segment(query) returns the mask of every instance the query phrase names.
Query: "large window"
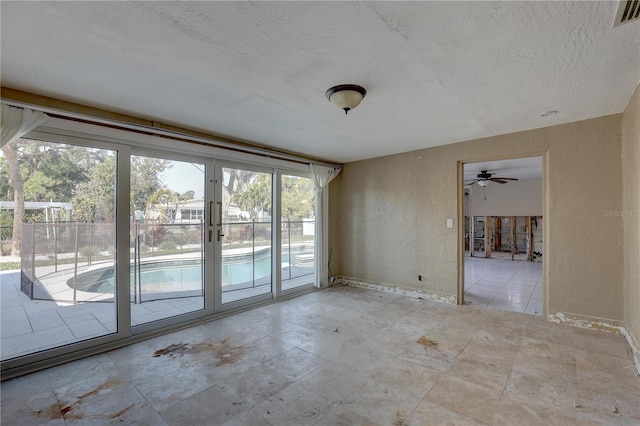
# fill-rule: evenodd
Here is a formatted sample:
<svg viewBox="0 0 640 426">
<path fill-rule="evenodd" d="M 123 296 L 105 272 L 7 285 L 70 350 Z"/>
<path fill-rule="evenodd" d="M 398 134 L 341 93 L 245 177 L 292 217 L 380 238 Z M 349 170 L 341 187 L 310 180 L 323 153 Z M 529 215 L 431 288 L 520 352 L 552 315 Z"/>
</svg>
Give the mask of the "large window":
<svg viewBox="0 0 640 426">
<path fill-rule="evenodd" d="M 0 159 L 0 221 L 3 237 L 0 270 L 20 270 L 20 273 L 2 273 L 0 277 L 2 334 L 0 347 L 2 360 L 117 332 L 115 300 L 116 285 L 115 266 L 115 235 L 117 151 L 26 139 L 19 139 L 3 148 Z"/>
</svg>

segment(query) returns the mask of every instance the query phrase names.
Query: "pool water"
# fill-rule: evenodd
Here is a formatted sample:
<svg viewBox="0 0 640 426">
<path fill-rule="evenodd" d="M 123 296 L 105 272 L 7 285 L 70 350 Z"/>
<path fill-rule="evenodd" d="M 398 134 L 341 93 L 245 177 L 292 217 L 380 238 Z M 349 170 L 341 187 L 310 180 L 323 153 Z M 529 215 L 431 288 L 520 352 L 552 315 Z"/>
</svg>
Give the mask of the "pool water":
<svg viewBox="0 0 640 426">
<path fill-rule="evenodd" d="M 201 258 L 191 260 L 175 260 L 156 262 L 141 262 L 138 275 L 135 266 L 131 266 L 130 282 L 132 290 L 137 287 L 142 292 L 180 291 L 201 289 L 203 281 L 203 271 Z M 271 256 L 268 252 L 254 259 L 250 257 L 242 261 L 228 262 L 223 259 L 222 270 L 222 277 L 223 287 L 232 286 L 250 286 L 254 283 L 258 284 L 269 283 L 271 279 Z M 110 267 L 86 272 L 78 275 L 75 284 L 77 290 L 98 293 L 114 293 L 114 268 Z M 66 283 L 70 288 L 74 288 L 74 279 L 70 278 Z M 289 256 L 283 254 L 282 263 L 289 263 Z M 296 255 L 291 255 L 291 263 L 296 263 Z"/>
</svg>

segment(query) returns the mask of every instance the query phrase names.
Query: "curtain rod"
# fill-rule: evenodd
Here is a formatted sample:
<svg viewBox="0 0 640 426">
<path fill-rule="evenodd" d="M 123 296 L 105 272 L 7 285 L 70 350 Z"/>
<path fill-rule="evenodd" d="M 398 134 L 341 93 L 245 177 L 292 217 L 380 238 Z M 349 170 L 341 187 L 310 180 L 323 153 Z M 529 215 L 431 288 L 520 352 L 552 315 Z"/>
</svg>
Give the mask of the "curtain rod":
<svg viewBox="0 0 640 426">
<path fill-rule="evenodd" d="M 134 124 L 116 120 L 105 119 L 91 116 L 79 113 L 75 113 L 54 108 L 41 106 L 23 102 L 1 98 L 2 103 L 12 106 L 23 108 L 28 108 L 46 113 L 51 117 L 101 126 L 121 130 L 156 136 L 181 141 L 218 148 L 224 149 L 294 162 L 304 164 L 313 164 L 342 169 L 342 165 L 340 164 L 318 161 L 270 149 L 248 146 L 221 141 L 211 138 L 190 135 L 182 132 L 164 129 L 156 127 L 139 124 Z"/>
</svg>

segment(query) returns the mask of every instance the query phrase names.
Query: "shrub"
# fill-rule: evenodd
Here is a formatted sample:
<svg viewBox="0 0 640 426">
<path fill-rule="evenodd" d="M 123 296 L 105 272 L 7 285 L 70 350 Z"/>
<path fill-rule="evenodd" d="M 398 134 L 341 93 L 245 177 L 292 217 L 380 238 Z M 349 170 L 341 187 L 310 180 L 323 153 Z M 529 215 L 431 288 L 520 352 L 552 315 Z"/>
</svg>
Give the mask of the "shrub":
<svg viewBox="0 0 640 426">
<path fill-rule="evenodd" d="M 153 243 L 154 246 L 158 246 L 160 244 L 166 239 L 168 232 L 167 227 L 159 226 L 151 226 L 147 231 L 147 235 L 146 242 L 150 244 Z"/>
<path fill-rule="evenodd" d="M 97 248 L 89 246 L 84 246 L 79 249 L 79 253 L 80 257 L 84 257 L 87 258 L 91 255 L 92 256 L 98 253 L 98 252 Z"/>
<path fill-rule="evenodd" d="M 164 251 L 175 250 L 176 250 L 177 246 L 175 242 L 171 241 L 165 241 L 160 244 L 159 249 Z"/>
</svg>

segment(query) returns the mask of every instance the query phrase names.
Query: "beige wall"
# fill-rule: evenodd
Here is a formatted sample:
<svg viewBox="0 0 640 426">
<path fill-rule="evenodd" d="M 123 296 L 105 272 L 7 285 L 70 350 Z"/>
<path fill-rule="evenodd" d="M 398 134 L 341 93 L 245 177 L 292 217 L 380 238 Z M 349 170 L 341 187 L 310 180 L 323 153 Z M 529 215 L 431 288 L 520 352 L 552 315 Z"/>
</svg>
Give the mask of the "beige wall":
<svg viewBox="0 0 640 426">
<path fill-rule="evenodd" d="M 624 317 L 624 323 L 625 327 L 635 340 L 636 344 L 640 341 L 640 84 L 623 114 L 622 131 L 622 159 L 623 181 L 623 215 L 617 219 L 623 222 L 624 234 L 624 298 L 625 302 Z"/>
<path fill-rule="evenodd" d="M 456 296 L 458 272 L 458 228 L 446 229 L 446 218 L 457 218 L 457 163 L 517 156 L 546 155 L 545 221 L 548 231 L 545 252 L 550 314 L 561 312 L 614 320 L 623 320 L 623 300 L 622 221 L 605 215 L 605 210 L 620 210 L 622 205 L 621 140 L 621 114 L 562 125 L 493 137 L 346 164 L 341 175 L 339 202 L 332 203 L 331 208 L 338 210 L 338 237 L 330 243 L 339 247 L 342 275 L 352 278 Z M 424 274 L 428 279 L 418 282 L 417 274 Z"/>
<path fill-rule="evenodd" d="M 340 241 L 339 227 L 338 226 L 341 220 L 340 215 L 340 210 L 336 207 L 340 205 L 341 191 L 341 181 L 342 175 L 340 174 L 334 178 L 329 185 L 329 216 L 328 220 L 329 228 L 329 242 L 330 264 L 329 266 L 334 275 L 339 275 L 341 268 Z"/>
<path fill-rule="evenodd" d="M 497 184 L 491 183 L 487 187 L 483 188 L 475 184 L 469 188 L 470 193 L 469 197 L 465 197 L 465 201 L 470 200 L 471 216 L 543 216 L 543 202 L 542 179 L 523 179 L 518 181 L 513 181 L 506 184 Z M 465 215 L 469 212 L 469 205 L 465 202 Z"/>
</svg>

